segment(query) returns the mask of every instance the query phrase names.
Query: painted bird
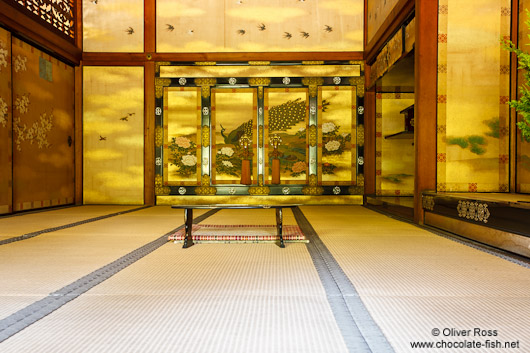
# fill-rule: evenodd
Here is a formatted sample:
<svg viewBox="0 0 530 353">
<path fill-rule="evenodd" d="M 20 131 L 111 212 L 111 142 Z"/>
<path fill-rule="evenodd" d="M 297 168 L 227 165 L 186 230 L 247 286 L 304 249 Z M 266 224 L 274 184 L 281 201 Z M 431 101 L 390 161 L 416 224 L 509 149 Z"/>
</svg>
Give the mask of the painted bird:
<svg viewBox="0 0 530 353">
<path fill-rule="evenodd" d="M 167 28 L 167 32 L 168 31 L 172 32 L 174 30 L 174 26 L 170 24 L 166 24 Z"/>
<path fill-rule="evenodd" d="M 132 27 L 128 27 L 128 29 L 126 31 L 128 35 L 132 35 L 134 33 L 134 29 Z"/>
<path fill-rule="evenodd" d="M 258 25 L 259 30 L 261 31 L 265 31 L 266 29 L 266 28 L 265 24 L 261 23 L 262 24 Z"/>
<path fill-rule="evenodd" d="M 284 32 L 284 36 L 283 37 L 289 40 L 290 39 L 292 38 L 292 34 L 288 32 Z"/>
<path fill-rule="evenodd" d="M 327 32 L 332 32 L 333 30 L 333 28 L 331 26 L 327 25 L 326 24 L 324 30 Z"/>
<path fill-rule="evenodd" d="M 310 36 L 308 32 L 302 31 L 300 32 L 302 37 L 306 39 Z"/>
<path fill-rule="evenodd" d="M 106 141 L 107 139 L 107 138 L 100 135 L 99 137 L 99 141 Z"/>
<path fill-rule="evenodd" d="M 237 32 L 238 34 L 243 35 L 247 32 L 246 31 L 242 29 L 239 29 Z"/>
<path fill-rule="evenodd" d="M 128 119 L 134 115 L 135 115 L 134 111 L 133 113 L 129 113 L 125 116 L 119 119 L 122 121 L 129 121 Z"/>
</svg>

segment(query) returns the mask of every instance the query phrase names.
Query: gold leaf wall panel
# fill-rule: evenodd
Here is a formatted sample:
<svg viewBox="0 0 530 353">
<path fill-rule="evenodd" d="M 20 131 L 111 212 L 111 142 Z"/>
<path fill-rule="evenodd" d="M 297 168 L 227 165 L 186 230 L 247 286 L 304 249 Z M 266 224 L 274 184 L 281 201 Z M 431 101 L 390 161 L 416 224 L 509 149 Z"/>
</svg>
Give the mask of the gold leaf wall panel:
<svg viewBox="0 0 530 353">
<path fill-rule="evenodd" d="M 388 16 L 399 0 L 367 0 L 367 42 L 369 43 L 373 38 L 379 29 L 382 24 Z"/>
<path fill-rule="evenodd" d="M 157 0 L 157 52 L 287 52 L 310 51 L 363 51 L 364 0 L 296 1 L 292 0 L 246 0 L 242 1 L 224 0 L 187 1 L 183 0 Z"/>
<path fill-rule="evenodd" d="M 516 192 L 530 193 L 530 142 L 527 142 L 520 138 L 520 132 L 517 138 L 517 153 L 516 176 Z M 528 36 L 530 32 L 527 25 L 523 22 L 529 19 L 523 9 L 527 9 L 530 8 L 530 0 L 520 0 L 519 5 L 521 12 L 519 15 L 520 20 L 519 31 L 519 47 L 525 49 L 523 50 L 528 51 L 528 44 L 530 44 L 530 40 Z M 523 73 L 521 70 L 518 75 L 518 85 L 524 84 L 524 78 Z"/>
<path fill-rule="evenodd" d="M 114 0 L 110 1 L 102 0 L 98 1 L 90 0 L 83 0 L 83 50 L 87 52 L 143 52 L 144 48 L 144 0 Z"/>
<path fill-rule="evenodd" d="M 321 176 L 322 185 L 352 185 L 356 179 L 356 91 L 355 86 L 341 86 L 327 87 L 319 87 L 319 105 L 321 117 L 319 128 L 319 143 L 321 147 L 318 154 L 319 162 L 319 173 Z"/>
<path fill-rule="evenodd" d="M 14 211 L 57 205 L 73 203 L 74 197 L 74 69 L 27 44 L 13 37 L 12 41 L 13 109 L 13 201 Z"/>
<path fill-rule="evenodd" d="M 413 195 L 414 187 L 414 171 L 415 161 L 413 141 L 413 135 L 407 134 L 398 135 L 394 138 L 384 138 L 391 135 L 405 131 L 405 124 L 404 115 L 399 113 L 404 109 L 414 104 L 414 94 L 406 93 L 378 93 L 376 96 L 376 191 L 378 195 L 393 196 L 404 196 Z"/>
<path fill-rule="evenodd" d="M 83 74 L 83 195 L 85 204 L 143 204 L 144 191 L 144 74 L 143 67 L 97 67 L 85 66 Z"/>
<path fill-rule="evenodd" d="M 201 97 L 200 88 L 195 87 L 179 88 L 167 87 L 164 93 L 164 101 L 167 106 L 164 110 L 164 136 L 165 140 L 164 145 L 164 181 L 168 183 L 167 185 L 197 185 L 200 180 L 201 164 L 201 153 L 200 149 L 202 144 L 201 137 Z"/>
<path fill-rule="evenodd" d="M 438 114 L 437 177 L 438 191 L 481 192 L 497 192 L 508 191 L 509 177 L 509 110 L 506 103 L 509 98 L 509 54 L 502 49 L 499 39 L 510 35 L 510 0 L 485 0 L 478 2 L 471 2 L 455 0 L 442 0 L 439 7 L 438 64 Z M 469 16 L 472 12 L 477 16 Z"/>
<path fill-rule="evenodd" d="M 0 214 L 9 213 L 12 211 L 12 141 L 11 137 L 12 123 L 12 100 L 11 77 L 11 33 L 1 28 L 0 29 Z"/>
</svg>

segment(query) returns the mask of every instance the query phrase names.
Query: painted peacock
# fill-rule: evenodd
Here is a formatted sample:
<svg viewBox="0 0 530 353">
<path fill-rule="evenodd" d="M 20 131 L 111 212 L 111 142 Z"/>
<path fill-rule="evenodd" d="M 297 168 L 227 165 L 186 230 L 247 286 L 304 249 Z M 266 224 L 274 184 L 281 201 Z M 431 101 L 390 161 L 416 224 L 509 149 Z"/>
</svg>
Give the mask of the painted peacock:
<svg viewBox="0 0 530 353">
<path fill-rule="evenodd" d="M 286 131 L 295 125 L 299 122 L 304 120 L 306 116 L 306 101 L 299 98 L 288 101 L 279 105 L 274 106 L 269 109 L 269 131 L 273 132 Z M 225 144 L 232 144 L 237 145 L 240 138 L 245 134 L 251 138 L 253 135 L 253 120 L 250 119 L 231 132 L 227 135 L 224 134 L 226 129 L 221 126 L 221 134 L 225 140 Z M 322 104 L 322 109 L 324 112 L 329 102 L 323 101 Z"/>
</svg>

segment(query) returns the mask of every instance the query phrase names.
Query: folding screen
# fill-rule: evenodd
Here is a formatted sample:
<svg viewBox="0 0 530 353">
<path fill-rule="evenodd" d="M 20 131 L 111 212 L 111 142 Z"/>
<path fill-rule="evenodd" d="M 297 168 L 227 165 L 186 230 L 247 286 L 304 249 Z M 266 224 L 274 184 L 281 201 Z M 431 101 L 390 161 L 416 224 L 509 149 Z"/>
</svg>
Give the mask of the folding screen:
<svg viewBox="0 0 530 353">
<path fill-rule="evenodd" d="M 144 168 L 144 76 L 143 67 L 97 67 L 85 66 L 83 73 L 83 178 L 83 197 L 86 204 L 96 203 L 103 204 L 115 203 L 124 204 L 143 204 Z"/>
<path fill-rule="evenodd" d="M 12 212 L 12 140 L 11 136 L 12 126 L 12 108 L 11 75 L 11 34 L 0 27 L 0 214 Z"/>
<path fill-rule="evenodd" d="M 13 192 L 14 211 L 72 203 L 74 199 L 74 69 L 20 40 L 12 37 L 13 79 Z"/>
</svg>

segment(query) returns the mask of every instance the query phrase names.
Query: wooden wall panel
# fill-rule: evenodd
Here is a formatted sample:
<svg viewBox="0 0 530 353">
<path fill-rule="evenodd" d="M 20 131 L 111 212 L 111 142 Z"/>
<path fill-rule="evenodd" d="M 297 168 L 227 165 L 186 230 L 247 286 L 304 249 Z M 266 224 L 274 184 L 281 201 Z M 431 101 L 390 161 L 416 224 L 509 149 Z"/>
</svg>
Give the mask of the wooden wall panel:
<svg viewBox="0 0 530 353">
<path fill-rule="evenodd" d="M 12 140 L 11 136 L 12 124 L 12 100 L 11 77 L 11 33 L 1 28 L 0 29 L 0 214 L 9 213 L 12 211 Z"/>
<path fill-rule="evenodd" d="M 12 51 L 13 99 L 14 103 L 13 112 L 13 202 L 15 211 L 73 203 L 74 197 L 74 69 L 20 40 L 12 38 Z"/>
<path fill-rule="evenodd" d="M 366 33 L 367 41 L 370 42 L 374 37 L 377 32 L 381 27 L 385 21 L 399 1 L 400 0 L 368 0 L 366 9 L 367 15 Z"/>
</svg>

